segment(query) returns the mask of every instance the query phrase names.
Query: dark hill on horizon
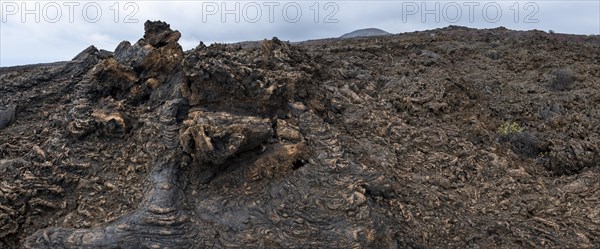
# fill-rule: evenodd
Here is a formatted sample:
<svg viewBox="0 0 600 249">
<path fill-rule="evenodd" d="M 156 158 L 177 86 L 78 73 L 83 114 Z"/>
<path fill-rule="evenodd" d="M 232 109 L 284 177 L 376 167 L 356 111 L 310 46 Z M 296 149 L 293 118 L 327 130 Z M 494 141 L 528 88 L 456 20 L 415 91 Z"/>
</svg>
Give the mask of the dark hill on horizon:
<svg viewBox="0 0 600 249">
<path fill-rule="evenodd" d="M 366 29 L 361 29 L 353 31 L 354 32 L 347 33 L 339 37 L 342 39 L 345 39 L 359 37 L 383 36 L 391 35 L 393 35 L 392 34 L 380 29 L 374 28 L 364 28 Z"/>
</svg>

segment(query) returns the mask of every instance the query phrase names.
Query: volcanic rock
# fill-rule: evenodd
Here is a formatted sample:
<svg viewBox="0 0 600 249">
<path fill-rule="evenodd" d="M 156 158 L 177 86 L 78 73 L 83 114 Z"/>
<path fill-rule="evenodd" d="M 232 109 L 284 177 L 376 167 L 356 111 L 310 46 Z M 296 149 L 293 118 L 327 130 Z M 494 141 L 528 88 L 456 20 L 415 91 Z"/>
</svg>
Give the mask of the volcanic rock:
<svg viewBox="0 0 600 249">
<path fill-rule="evenodd" d="M 16 105 L 8 105 L 10 106 L 2 107 L 0 105 L 0 129 L 1 129 L 11 124 L 14 120 L 15 119 Z"/>
</svg>

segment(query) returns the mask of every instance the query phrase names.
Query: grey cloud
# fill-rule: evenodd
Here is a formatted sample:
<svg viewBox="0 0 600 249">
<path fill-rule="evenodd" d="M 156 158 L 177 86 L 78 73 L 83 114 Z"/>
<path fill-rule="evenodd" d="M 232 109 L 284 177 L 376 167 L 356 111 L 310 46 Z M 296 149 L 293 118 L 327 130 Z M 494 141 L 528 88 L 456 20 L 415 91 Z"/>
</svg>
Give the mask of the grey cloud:
<svg viewBox="0 0 600 249">
<path fill-rule="evenodd" d="M 68 60 L 86 47 L 93 44 L 102 49 L 113 50 L 121 40 L 137 41 L 143 34 L 143 21 L 148 20 L 165 20 L 182 33 L 181 45 L 186 49 L 192 49 L 202 40 L 206 43 L 257 40 L 276 36 L 283 40 L 298 41 L 309 39 L 336 37 L 360 28 L 377 27 L 392 33 L 398 33 L 437 28 L 452 25 L 459 25 L 480 28 L 489 28 L 503 26 L 512 29 L 525 30 L 538 29 L 547 31 L 551 29 L 557 32 L 581 34 L 600 34 L 600 3 L 592 1 L 536 1 L 539 10 L 535 16 L 540 21 L 536 23 L 522 23 L 527 10 L 523 9 L 525 2 L 519 1 L 510 2 L 499 1 L 503 14 L 501 19 L 495 23 L 486 22 L 482 17 L 482 6 L 489 1 L 480 1 L 480 5 L 476 7 L 475 22 L 469 22 L 465 2 L 457 2 L 461 7 L 463 17 L 457 23 L 445 22 L 444 17 L 436 23 L 430 15 L 424 23 L 419 13 L 407 17 L 406 22 L 403 21 L 403 3 L 421 7 L 422 2 L 432 9 L 437 1 L 332 1 L 339 9 L 333 18 L 338 19 L 338 23 L 324 23 L 323 19 L 334 9 L 324 9 L 326 1 L 297 1 L 302 10 L 302 19 L 296 23 L 286 22 L 283 17 L 283 5 L 289 1 L 280 1 L 276 9 L 273 24 L 268 19 L 268 9 L 263 2 L 255 2 L 261 7 L 262 13 L 261 20 L 256 23 L 247 22 L 254 16 L 240 16 L 240 23 L 235 23 L 233 15 L 227 15 L 227 22 L 222 22 L 219 13 L 209 16 L 203 22 L 202 1 L 190 1 L 165 2 L 157 1 L 137 1 L 138 12 L 133 16 L 139 23 L 123 23 L 123 19 L 134 9 L 124 9 L 125 2 L 121 2 L 117 24 L 114 20 L 114 12 L 109 9 L 114 2 L 99 2 L 103 13 L 98 23 L 85 22 L 80 12 L 72 24 L 64 17 L 57 23 L 49 23 L 42 20 L 39 24 L 29 20 L 23 24 L 18 16 L 11 16 L 0 24 L 0 66 Z M 514 2 L 519 2 L 521 10 L 518 23 L 514 21 L 514 15 L 509 8 Z M 314 22 L 315 11 L 315 2 L 319 2 L 318 24 Z M 253 2 L 240 1 L 240 8 Z M 441 7 L 450 3 L 449 1 L 439 1 Z M 232 7 L 235 2 L 227 1 L 228 6 Z M 214 1 L 219 7 L 222 2 Z"/>
</svg>

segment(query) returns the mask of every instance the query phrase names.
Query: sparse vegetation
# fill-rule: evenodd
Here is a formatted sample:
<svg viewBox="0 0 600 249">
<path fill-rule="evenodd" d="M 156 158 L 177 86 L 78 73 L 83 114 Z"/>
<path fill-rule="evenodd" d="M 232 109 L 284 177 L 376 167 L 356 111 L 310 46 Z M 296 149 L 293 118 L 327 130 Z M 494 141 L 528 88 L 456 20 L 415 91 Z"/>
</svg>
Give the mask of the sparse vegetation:
<svg viewBox="0 0 600 249">
<path fill-rule="evenodd" d="M 540 155 L 540 153 L 544 152 L 545 150 L 541 144 L 539 139 L 529 132 L 525 132 L 523 127 L 520 126 L 517 122 L 513 121 L 514 122 L 505 122 L 500 125 L 497 130 L 498 138 L 498 142 L 503 143 L 510 142 L 512 151 L 518 154 L 528 157 L 536 157 Z"/>
<path fill-rule="evenodd" d="M 523 130 L 523 128 L 517 123 L 513 121 L 514 122 L 505 122 L 500 125 L 497 130 L 497 133 L 501 136 L 509 136 L 521 133 Z"/>
</svg>

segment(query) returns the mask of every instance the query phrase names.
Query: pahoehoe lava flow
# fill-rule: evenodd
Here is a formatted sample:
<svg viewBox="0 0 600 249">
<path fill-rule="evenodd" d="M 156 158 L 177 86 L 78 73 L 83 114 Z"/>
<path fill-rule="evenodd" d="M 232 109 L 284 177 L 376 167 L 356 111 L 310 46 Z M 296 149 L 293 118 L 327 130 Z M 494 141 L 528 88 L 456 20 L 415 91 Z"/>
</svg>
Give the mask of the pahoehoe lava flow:
<svg viewBox="0 0 600 249">
<path fill-rule="evenodd" d="M 67 62 L 0 68 L 0 248 L 598 248 L 600 244 L 600 139 L 600 37 L 545 33 L 541 31 L 514 31 L 501 28 L 480 30 L 454 26 L 441 29 L 394 35 L 315 40 L 291 44 L 275 38 L 258 42 L 203 45 L 185 52 L 178 43 L 181 34 L 162 21 L 146 21 L 144 37 L 133 44 L 125 40 L 112 52 L 91 46 Z"/>
</svg>

